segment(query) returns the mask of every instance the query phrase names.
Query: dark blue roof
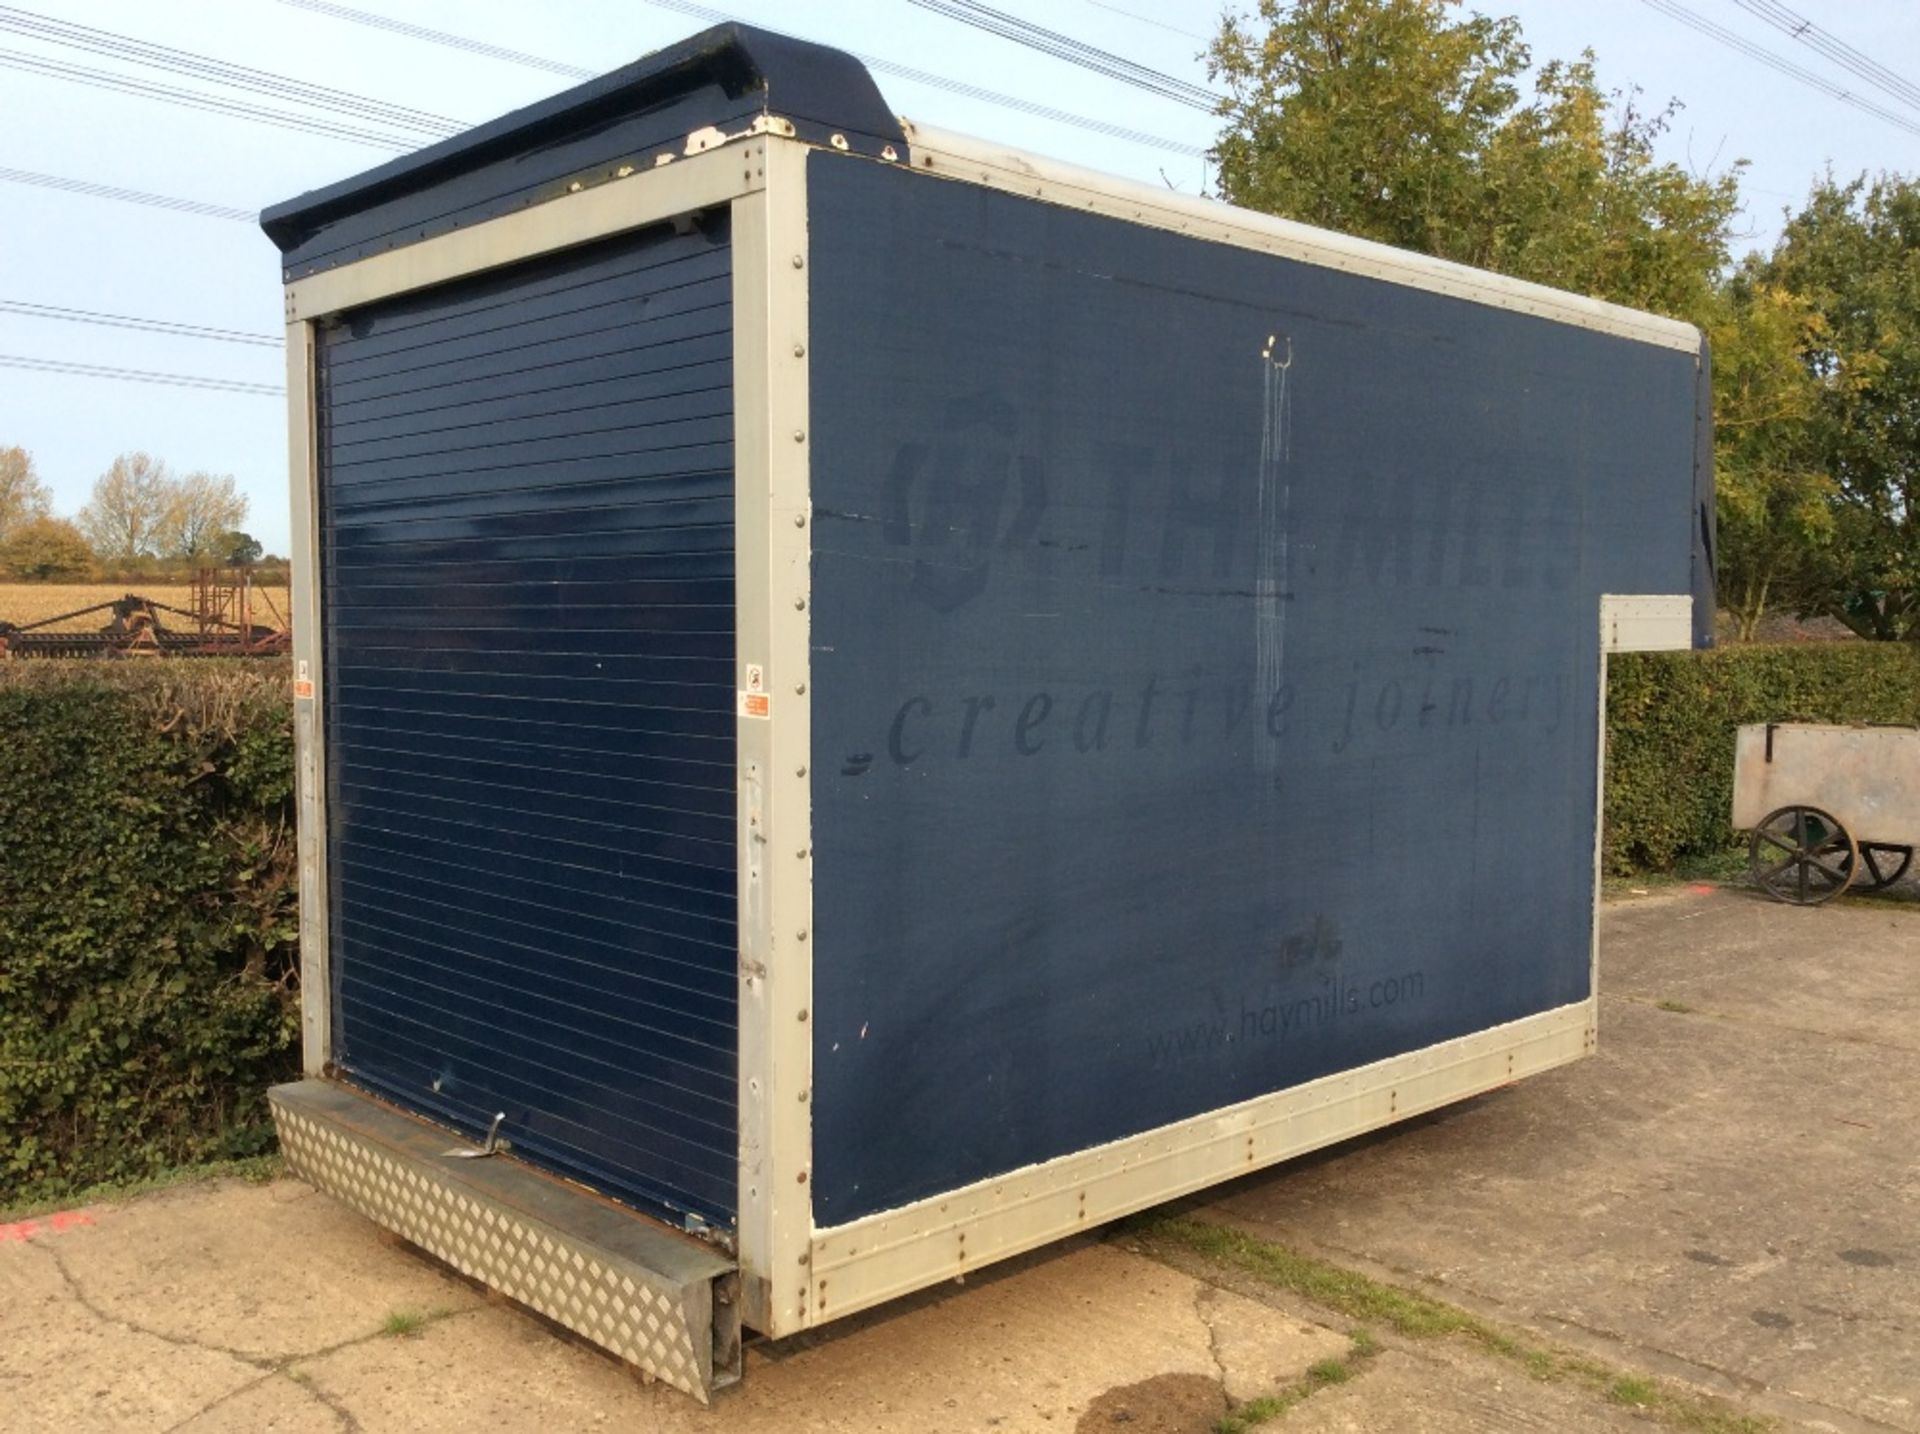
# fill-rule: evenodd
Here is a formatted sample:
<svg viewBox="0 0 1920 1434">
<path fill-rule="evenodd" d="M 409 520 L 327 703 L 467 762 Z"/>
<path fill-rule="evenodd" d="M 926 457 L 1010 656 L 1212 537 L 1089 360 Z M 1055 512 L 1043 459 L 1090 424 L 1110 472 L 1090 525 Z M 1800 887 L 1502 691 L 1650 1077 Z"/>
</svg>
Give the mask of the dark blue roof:
<svg viewBox="0 0 1920 1434">
<path fill-rule="evenodd" d="M 845 52 L 731 22 L 715 27 L 593 80 L 332 185 L 270 207 L 261 214 L 260 225 L 286 256 L 287 277 L 326 268 L 563 194 L 576 182 L 609 177 L 620 162 L 643 160 L 708 124 L 729 128 L 762 114 L 788 119 L 803 138 L 821 141 L 839 133 L 855 151 L 877 152 L 889 143 L 904 158 L 905 135 L 864 65 Z"/>
</svg>

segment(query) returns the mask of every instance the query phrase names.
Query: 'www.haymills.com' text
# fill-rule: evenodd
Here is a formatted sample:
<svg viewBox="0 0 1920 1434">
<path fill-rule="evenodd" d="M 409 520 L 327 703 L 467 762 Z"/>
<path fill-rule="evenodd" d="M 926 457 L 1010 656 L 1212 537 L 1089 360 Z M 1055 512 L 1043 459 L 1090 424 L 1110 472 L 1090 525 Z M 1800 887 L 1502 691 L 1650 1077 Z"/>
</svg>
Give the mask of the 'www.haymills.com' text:
<svg viewBox="0 0 1920 1434">
<path fill-rule="evenodd" d="M 1424 993 L 1424 971 L 1415 970 L 1370 981 L 1343 981 L 1330 978 L 1320 992 L 1264 1004 L 1242 1003 L 1237 1020 L 1225 1013 L 1149 1036 L 1150 1060 L 1155 1067 L 1176 1066 L 1212 1055 L 1231 1045 L 1302 1035 L 1331 1024 L 1420 999 Z"/>
</svg>

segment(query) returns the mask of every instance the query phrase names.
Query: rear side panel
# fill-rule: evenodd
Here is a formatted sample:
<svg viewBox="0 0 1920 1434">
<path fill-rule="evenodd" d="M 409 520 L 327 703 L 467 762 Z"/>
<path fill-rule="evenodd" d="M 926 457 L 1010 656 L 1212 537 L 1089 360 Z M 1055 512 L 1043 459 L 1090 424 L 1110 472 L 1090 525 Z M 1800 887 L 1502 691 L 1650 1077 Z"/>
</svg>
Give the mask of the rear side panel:
<svg viewBox="0 0 1920 1434">
<path fill-rule="evenodd" d="M 1695 354 L 830 155 L 810 166 L 814 496 L 815 1220 L 823 1228 L 1589 997 L 1601 594 L 1690 590 Z"/>
<path fill-rule="evenodd" d="M 724 210 L 684 233 L 663 227 L 347 312 L 321 330 L 317 353 L 334 1062 L 349 1079 L 474 1136 L 504 1113 L 500 1133 L 519 1155 L 673 1219 L 730 1227 L 735 1209 L 736 1085 L 731 254 Z"/>
</svg>

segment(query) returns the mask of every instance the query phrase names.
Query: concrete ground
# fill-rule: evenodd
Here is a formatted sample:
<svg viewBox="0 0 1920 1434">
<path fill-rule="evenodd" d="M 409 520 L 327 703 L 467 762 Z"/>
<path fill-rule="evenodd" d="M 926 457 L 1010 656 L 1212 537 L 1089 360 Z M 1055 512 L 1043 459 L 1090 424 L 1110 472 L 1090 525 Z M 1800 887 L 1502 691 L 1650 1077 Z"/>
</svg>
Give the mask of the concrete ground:
<svg viewBox="0 0 1920 1434">
<path fill-rule="evenodd" d="M 1322 1383 L 1270 1427 L 1321 1431 L 1646 1428 L 1648 1417 L 1572 1380 L 1544 1381 L 1459 1339 L 1409 1339 L 1379 1329 L 1379 1350 L 1353 1358 L 1352 1320 L 1203 1263 L 1151 1259 L 1126 1235 L 1072 1242 L 797 1340 L 749 1351 L 747 1380 L 705 1411 L 420 1259 L 296 1180 L 190 1186 L 0 1227 L 0 1430 L 361 1431 L 409 1430 L 1052 1431 L 1197 1434 L 1246 1401 L 1302 1386 L 1319 1362 L 1345 1357 L 1351 1379 Z M 1449 1111 L 1222 1188 L 1187 1210 L 1449 1301 L 1621 1371 L 1681 1380 L 1790 1427 L 1920 1431 L 1920 904 L 1848 900 L 1813 912 L 1765 904 L 1736 891 L 1681 891 L 1612 905 L 1604 921 L 1602 1055 Z"/>
<path fill-rule="evenodd" d="M 1819 1427 L 1920 1431 L 1920 900 L 1849 899 L 1818 909 L 1787 908 L 1742 891 L 1682 889 L 1676 894 L 1612 904 L 1603 922 L 1601 1055 L 1502 1092 L 1213 1192 L 1200 1213 L 1444 1294 L 1446 1298 L 1595 1350 L 1618 1364 L 1680 1375 L 1788 1419 Z"/>
</svg>

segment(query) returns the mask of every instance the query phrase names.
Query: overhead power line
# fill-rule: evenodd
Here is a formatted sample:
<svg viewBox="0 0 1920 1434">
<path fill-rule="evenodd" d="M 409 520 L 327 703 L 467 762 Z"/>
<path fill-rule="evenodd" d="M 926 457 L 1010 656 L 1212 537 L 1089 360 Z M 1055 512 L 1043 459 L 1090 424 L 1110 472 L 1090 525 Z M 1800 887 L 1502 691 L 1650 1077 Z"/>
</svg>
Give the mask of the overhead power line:
<svg viewBox="0 0 1920 1434">
<path fill-rule="evenodd" d="M 267 71 L 231 63 L 198 52 L 178 49 L 0 4 L 0 30 L 39 40 L 344 115 L 442 137 L 465 127 L 459 120 Z"/>
<path fill-rule="evenodd" d="M 1920 137 L 1920 124 L 1876 104 L 1706 18 L 1674 0 L 1641 0 L 1644 4 L 1751 58 L 1826 94 Z"/>
<path fill-rule="evenodd" d="M 1210 36 L 1175 25 L 1103 0 L 1084 0 L 1091 6 L 1168 32 L 1206 43 L 1210 41 Z"/>
<path fill-rule="evenodd" d="M 847 51 L 870 70 L 987 103 L 1193 158 L 1203 158 L 1207 152 L 1204 147 L 1191 145 L 1110 122 L 1062 110 L 857 51 Z M 645 0 L 649 4 L 716 24 L 731 19 L 725 12 L 688 0 Z"/>
<path fill-rule="evenodd" d="M 276 396 L 284 395 L 284 388 L 278 385 L 168 372 L 69 362 L 16 355 L 0 354 L 0 367 L 57 374 L 185 387 L 204 390 Z"/>
<path fill-rule="evenodd" d="M 18 183 L 197 215 L 253 223 L 258 217 L 256 210 L 216 205 L 199 201 L 150 193 L 55 175 L 0 167 L 0 181 Z"/>
<path fill-rule="evenodd" d="M 300 9 L 386 30 L 413 38 L 573 78 L 592 78 L 597 72 L 588 69 L 502 46 L 494 45 L 456 34 L 402 21 L 383 15 L 323 0 L 281 0 L 286 4 Z"/>
<path fill-rule="evenodd" d="M 0 312 L 29 317 L 120 328 L 161 335 L 276 348 L 284 347 L 284 340 L 280 336 L 233 330 L 210 326 L 95 311 L 0 298 Z"/>
<path fill-rule="evenodd" d="M 1911 107 L 1920 108 L 1920 88 L 1856 48 L 1774 0 L 1734 0 L 1740 7 L 1840 66 L 1896 100 Z"/>
<path fill-rule="evenodd" d="M 1205 157 L 1205 147 L 1064 110 L 871 55 L 849 52 L 870 70 L 1036 117 L 1192 158 Z M 289 6 L 458 50 L 577 79 L 594 78 L 598 72 L 550 58 L 395 19 L 328 0 L 280 0 Z M 725 12 L 684 0 L 647 0 L 658 7 L 711 23 L 722 23 L 731 18 Z"/>
<path fill-rule="evenodd" d="M 916 6 L 1173 101 L 1214 114 L 1223 98 L 1208 88 L 1127 59 L 973 0 L 910 0 Z"/>
<path fill-rule="evenodd" d="M 366 130 L 329 120 L 312 118 L 238 100 L 185 89 L 7 49 L 0 49 L 0 67 L 36 73 L 71 82 L 190 108 L 375 147 L 398 150 L 416 147 L 419 141 Z"/>
</svg>

